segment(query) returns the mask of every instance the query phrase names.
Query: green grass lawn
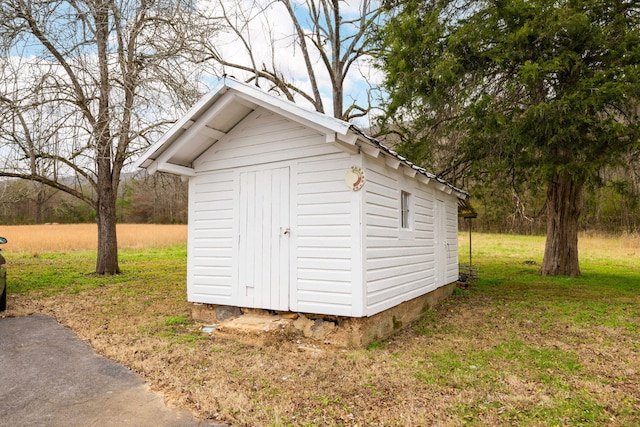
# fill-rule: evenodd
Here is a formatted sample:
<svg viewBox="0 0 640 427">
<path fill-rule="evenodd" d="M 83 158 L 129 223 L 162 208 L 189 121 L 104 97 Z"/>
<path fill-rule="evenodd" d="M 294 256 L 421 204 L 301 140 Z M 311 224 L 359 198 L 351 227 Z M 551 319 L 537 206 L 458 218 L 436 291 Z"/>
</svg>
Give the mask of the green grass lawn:
<svg viewBox="0 0 640 427">
<path fill-rule="evenodd" d="M 296 338 L 260 349 L 211 338 L 199 332 L 199 324 L 191 319 L 185 293 L 186 248 L 121 251 L 122 276 L 98 277 L 87 274 L 93 270 L 94 254 L 86 251 L 61 254 L 4 254 L 9 260 L 9 315 L 38 311 L 51 313 L 87 340 L 102 354 L 126 364 L 179 405 L 197 411 L 201 416 L 237 425 L 298 426 L 412 426 L 437 425 L 640 426 L 640 248 L 638 238 L 627 240 L 581 236 L 581 278 L 541 277 L 538 273 L 544 248 L 544 238 L 538 237 L 474 234 L 474 266 L 479 269 L 479 278 L 467 289 L 457 289 L 454 296 L 390 339 L 374 343 L 368 349 L 342 350 L 324 348 L 318 357 L 296 350 Z M 461 233 L 461 263 L 468 259 L 466 234 Z"/>
</svg>

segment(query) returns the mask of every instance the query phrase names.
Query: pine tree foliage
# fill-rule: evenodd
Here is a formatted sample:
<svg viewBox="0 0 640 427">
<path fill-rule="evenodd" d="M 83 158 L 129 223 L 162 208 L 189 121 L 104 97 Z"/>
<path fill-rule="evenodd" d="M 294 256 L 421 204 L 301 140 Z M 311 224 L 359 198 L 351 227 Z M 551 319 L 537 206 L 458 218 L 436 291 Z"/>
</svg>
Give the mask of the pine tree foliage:
<svg viewBox="0 0 640 427">
<path fill-rule="evenodd" d="M 579 275 L 577 231 L 585 186 L 595 182 L 603 168 L 618 165 L 638 148 L 640 83 L 640 2 L 627 0 L 493 0 L 480 1 L 450 0 L 412 1 L 395 4 L 394 15 L 380 32 L 381 64 L 387 75 L 386 86 L 390 94 L 387 112 L 416 136 L 409 145 L 432 147 L 445 142 L 456 147 L 449 160 L 456 168 L 488 173 L 485 177 L 546 184 L 547 240 L 542 274 Z"/>
</svg>

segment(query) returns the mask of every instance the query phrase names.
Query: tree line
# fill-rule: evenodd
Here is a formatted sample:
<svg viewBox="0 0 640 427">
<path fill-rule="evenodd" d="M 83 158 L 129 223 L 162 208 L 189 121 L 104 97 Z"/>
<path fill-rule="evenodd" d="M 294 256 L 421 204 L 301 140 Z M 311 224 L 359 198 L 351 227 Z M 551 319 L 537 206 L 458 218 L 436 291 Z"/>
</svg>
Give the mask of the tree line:
<svg viewBox="0 0 640 427">
<path fill-rule="evenodd" d="M 187 224 L 188 195 L 187 183 L 175 176 L 161 173 L 150 176 L 145 173 L 140 173 L 135 175 L 129 174 L 124 177 L 116 198 L 116 214 L 118 223 Z M 0 225 L 11 225 L 61 223 L 90 223 L 96 221 L 95 212 L 91 207 L 66 193 L 37 182 L 4 179 L 0 183 Z"/>
<path fill-rule="evenodd" d="M 117 195 L 117 219 L 119 223 L 187 224 L 188 184 L 176 176 L 160 173 L 149 176 L 143 173 L 135 175 L 126 175 Z M 546 231 L 545 201 L 543 188 L 522 193 L 506 185 L 470 185 L 473 205 L 480 215 L 472 221 L 473 232 L 509 233 L 543 235 Z M 588 188 L 585 192 L 585 209 L 580 224 L 580 231 L 610 234 L 631 233 L 640 233 L 640 163 L 632 167 L 612 171 L 601 179 L 605 184 Z M 2 225 L 61 223 L 86 223 L 95 222 L 95 213 L 88 205 L 65 193 L 36 182 L 4 179 L 0 183 L 0 217 Z M 460 220 L 460 230 L 468 230 L 468 222 Z"/>
<path fill-rule="evenodd" d="M 524 191 L 516 189 L 503 183 L 489 183 L 472 185 L 468 188 L 472 195 L 472 204 L 479 213 L 472 226 L 474 231 L 483 232 L 545 235 L 547 226 L 545 189 L 543 185 Z M 578 228 L 582 232 L 594 232 L 607 234 L 640 233 L 640 164 L 637 162 L 622 170 L 602 172 L 602 185 L 587 187 L 584 192 L 584 205 Z M 462 230 L 466 230 L 468 226 L 466 222 L 460 225 Z"/>
</svg>

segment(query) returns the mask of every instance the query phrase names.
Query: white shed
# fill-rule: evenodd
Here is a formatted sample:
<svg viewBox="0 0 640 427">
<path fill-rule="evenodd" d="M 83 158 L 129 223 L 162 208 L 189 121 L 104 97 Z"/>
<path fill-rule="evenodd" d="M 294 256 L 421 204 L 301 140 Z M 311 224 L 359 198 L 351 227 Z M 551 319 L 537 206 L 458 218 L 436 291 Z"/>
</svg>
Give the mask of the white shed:
<svg viewBox="0 0 640 427">
<path fill-rule="evenodd" d="M 307 109 L 230 78 L 225 78 L 217 89 L 204 97 L 137 161 L 137 165 L 151 172 L 162 171 L 189 177 L 188 260 L 187 295 L 190 302 L 317 314 L 359 317 L 371 316 L 458 280 L 458 203 L 465 200 L 468 194 L 416 166 L 348 123 Z"/>
</svg>

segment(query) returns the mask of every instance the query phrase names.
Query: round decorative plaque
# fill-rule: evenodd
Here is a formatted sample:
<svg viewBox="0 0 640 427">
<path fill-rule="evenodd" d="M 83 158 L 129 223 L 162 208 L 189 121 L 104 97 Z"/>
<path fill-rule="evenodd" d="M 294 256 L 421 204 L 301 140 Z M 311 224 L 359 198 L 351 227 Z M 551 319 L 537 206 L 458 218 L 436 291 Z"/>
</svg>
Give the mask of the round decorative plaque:
<svg viewBox="0 0 640 427">
<path fill-rule="evenodd" d="M 345 181 L 346 185 L 354 191 L 357 191 L 363 187 L 365 182 L 364 171 L 360 167 L 354 166 L 345 174 Z"/>
</svg>

